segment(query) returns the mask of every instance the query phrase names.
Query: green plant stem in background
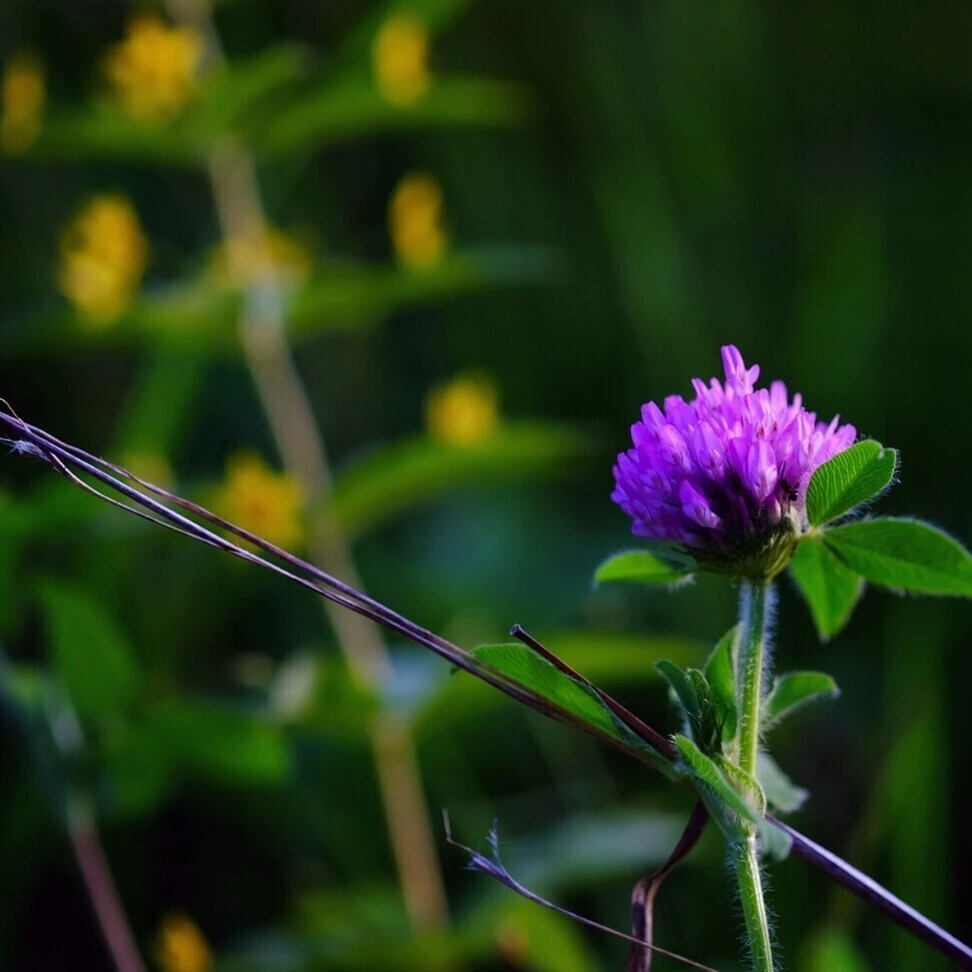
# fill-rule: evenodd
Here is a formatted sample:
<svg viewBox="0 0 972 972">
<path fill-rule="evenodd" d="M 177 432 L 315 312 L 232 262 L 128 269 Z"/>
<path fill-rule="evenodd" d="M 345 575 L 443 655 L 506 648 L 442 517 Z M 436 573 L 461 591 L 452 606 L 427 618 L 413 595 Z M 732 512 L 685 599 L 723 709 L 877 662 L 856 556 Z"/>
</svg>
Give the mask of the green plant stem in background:
<svg viewBox="0 0 972 972">
<path fill-rule="evenodd" d="M 763 680 L 766 663 L 769 614 L 772 608 L 773 592 L 769 582 L 743 580 L 740 594 L 740 611 L 742 627 L 738 649 L 736 684 L 739 733 L 738 766 L 755 779 L 757 774 Z M 733 851 L 735 871 L 750 946 L 753 969 L 757 972 L 773 972 L 771 935 L 760 871 L 756 828 L 746 822 L 746 837 Z"/>
<path fill-rule="evenodd" d="M 67 831 L 76 860 L 108 949 L 117 972 L 146 972 L 146 967 L 142 961 L 100 841 L 93 812 L 89 804 L 82 799 L 74 798 L 69 803 L 67 810 Z"/>
<path fill-rule="evenodd" d="M 227 246 L 231 277 L 247 281 L 238 329 L 245 358 L 287 471 L 302 485 L 309 507 L 323 509 L 332 481 L 326 449 L 286 338 L 284 296 L 269 259 L 255 276 L 250 268 L 233 265 L 235 247 Z M 371 726 L 371 744 L 393 852 L 406 907 L 413 929 L 425 929 L 441 925 L 447 917 L 446 899 L 410 727 L 406 721 L 379 713 Z M 207 164 L 218 217 L 225 241 L 245 240 L 255 244 L 258 252 L 267 252 L 267 224 L 252 157 L 242 145 L 228 139 L 213 151 Z M 391 674 L 391 659 L 374 623 L 327 601 L 324 606 L 354 680 L 378 697 Z M 310 541 L 311 560 L 319 567 L 362 591 L 347 538 L 331 517 L 317 518 Z M 226 60 L 206 0 L 168 0 L 172 18 L 198 30 L 207 38 L 209 62 L 218 64 Z"/>
</svg>

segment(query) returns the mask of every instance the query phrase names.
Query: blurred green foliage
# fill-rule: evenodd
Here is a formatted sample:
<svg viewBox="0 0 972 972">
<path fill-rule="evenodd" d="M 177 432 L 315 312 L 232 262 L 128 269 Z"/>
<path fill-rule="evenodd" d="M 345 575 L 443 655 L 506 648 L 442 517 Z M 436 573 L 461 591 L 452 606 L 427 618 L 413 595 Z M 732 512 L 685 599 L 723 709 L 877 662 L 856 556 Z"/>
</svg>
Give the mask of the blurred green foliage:
<svg viewBox="0 0 972 972">
<path fill-rule="evenodd" d="M 264 268 L 252 264 L 245 279 L 212 269 L 222 232 L 209 178 L 212 155 L 229 137 L 251 154 L 269 222 L 298 242 L 308 262 L 280 292 L 288 335 L 333 465 L 334 493 L 305 511 L 306 525 L 339 524 L 371 594 L 465 646 L 502 641 L 517 620 L 663 732 L 677 729 L 655 661 L 698 666 L 734 617 L 733 591 L 713 577 L 674 593 L 589 588 L 593 567 L 633 541 L 610 499 L 610 466 L 642 401 L 688 390 L 688 377 L 716 372 L 719 345 L 731 340 L 826 417 L 836 413 L 901 452 L 900 482 L 884 511 L 917 514 L 972 540 L 958 447 L 971 352 L 967 238 L 971 222 L 967 10 L 938 2 L 891 15 L 876 5 L 634 2 L 222 0 L 214 11 L 227 62 L 200 69 L 198 91 L 173 119 L 151 124 L 122 114 L 107 95 L 101 61 L 123 38 L 134 7 L 113 1 L 13 0 L 0 10 L 0 59 L 31 50 L 43 66 L 45 99 L 36 136 L 22 127 L 0 157 L 0 393 L 30 422 L 206 502 L 233 453 L 250 447 L 278 466 L 275 440 L 242 353 L 237 322 Z M 395 676 L 377 693 L 353 680 L 313 596 L 107 508 L 58 480 L 45 466 L 11 455 L 0 464 L 0 754 L 0 964 L 11 969 L 110 968 L 63 829 L 69 799 L 90 798 L 138 943 L 149 957 L 167 914 L 189 914 L 224 969 L 510 968 L 580 970 L 620 968 L 625 945 L 591 934 L 468 873 L 442 840 L 437 809 L 448 806 L 457 835 L 473 844 L 499 819 L 503 858 L 517 878 L 572 909 L 624 929 L 631 885 L 668 856 L 691 801 L 645 767 L 536 716 L 408 646 L 391 644 Z M 958 894 L 970 854 L 969 734 L 963 728 L 969 611 L 960 603 L 869 596 L 840 635 L 821 645 L 796 592 L 784 588 L 775 653 L 781 667 L 833 672 L 843 696 L 777 731 L 776 752 L 810 798 L 793 821 L 958 934 L 972 932 L 970 901 Z M 802 970 L 946 968 L 943 962 L 792 859 L 769 869 L 783 960 Z M 449 898 L 450 924 L 431 932 L 409 928 L 367 735 L 377 713 L 410 725 Z M 129 199 L 148 244 L 148 266 L 134 299 L 111 321 L 85 318 L 59 292 L 65 228 L 94 195 Z M 657 942 L 724 970 L 739 968 L 733 906 L 711 834 L 658 896 Z M 489 374 L 503 402 L 492 433 L 473 445 L 435 439 L 422 421 L 430 388 L 472 368 Z M 417 214 L 442 249 L 428 266 L 410 265 L 388 230 L 389 203 L 406 174 L 428 172 L 441 187 L 443 213 Z M 406 50 L 406 104 L 381 89 L 374 60 L 378 32 L 404 15 L 427 30 L 427 64 Z M 839 628 L 850 590 L 814 613 L 822 634 Z"/>
</svg>

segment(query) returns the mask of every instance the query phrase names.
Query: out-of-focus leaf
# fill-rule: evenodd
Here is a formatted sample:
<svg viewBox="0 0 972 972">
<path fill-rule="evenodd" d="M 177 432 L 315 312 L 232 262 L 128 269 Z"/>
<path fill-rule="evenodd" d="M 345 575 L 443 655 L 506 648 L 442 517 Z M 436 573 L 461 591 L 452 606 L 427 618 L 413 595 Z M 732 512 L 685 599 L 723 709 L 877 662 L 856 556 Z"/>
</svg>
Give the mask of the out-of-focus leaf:
<svg viewBox="0 0 972 972">
<path fill-rule="evenodd" d="M 832 925 L 823 927 L 813 935 L 805 947 L 797 965 L 799 972 L 870 972 L 871 967 L 864 957 L 859 947 L 851 936 L 840 927 Z"/>
<path fill-rule="evenodd" d="M 580 927 L 568 918 L 512 894 L 500 895 L 491 894 L 462 922 L 468 933 L 483 940 L 482 959 L 488 961 L 492 956 L 500 960 L 504 966 L 538 972 L 596 972 L 600 967 L 591 955 Z M 516 877 L 521 881 L 524 877 L 518 870 Z"/>
<path fill-rule="evenodd" d="M 665 861 L 679 840 L 685 825 L 684 815 L 668 811 L 625 809 L 596 814 L 574 815 L 553 829 L 544 827 L 515 841 L 504 855 L 516 877 L 533 890 L 544 893 L 590 886 L 601 881 L 642 876 Z"/>
<path fill-rule="evenodd" d="M 291 756 L 284 733 L 278 725 L 260 720 L 247 713 L 199 700 L 184 698 L 169 698 L 155 703 L 145 714 L 146 730 L 161 733 L 167 748 L 182 767 L 204 778 L 227 783 L 256 784 L 270 784 L 282 782 L 291 772 Z"/>
<path fill-rule="evenodd" d="M 125 817 L 148 815 L 161 804 L 167 795 L 176 771 L 173 752 L 163 728 L 152 720 L 135 719 L 120 731 L 109 734 L 101 747 L 101 757 L 106 777 L 103 789 L 102 808 L 109 814 Z"/>
<path fill-rule="evenodd" d="M 54 581 L 44 581 L 37 594 L 45 614 L 54 664 L 75 708 L 82 714 L 97 717 L 118 715 L 129 706 L 138 687 L 140 675 L 133 653 L 126 639 L 109 614 L 83 591 Z"/>
<path fill-rule="evenodd" d="M 427 92 L 414 104 L 404 107 L 392 104 L 381 95 L 370 79 L 352 80 L 336 86 L 329 82 L 312 89 L 280 112 L 253 136 L 253 147 L 261 158 L 273 158 L 324 147 L 331 144 L 393 131 L 405 131 L 437 127 L 504 126 L 520 124 L 528 115 L 531 107 L 527 93 L 517 85 L 481 78 L 436 78 Z"/>
<path fill-rule="evenodd" d="M 409 508 L 433 498 L 458 486 L 519 479 L 569 468 L 569 464 L 592 452 L 592 444 L 587 436 L 569 427 L 532 423 L 504 424 L 487 440 L 467 447 L 451 446 L 423 437 L 407 439 L 376 450 L 338 474 L 330 500 L 330 512 L 349 535 L 359 534 L 391 519 Z"/>
<path fill-rule="evenodd" d="M 972 597 L 972 556 L 958 541 L 929 524 L 906 518 L 883 518 L 848 524 L 827 530 L 823 535 L 825 544 L 843 564 L 872 583 L 911 592 Z"/>
<path fill-rule="evenodd" d="M 796 553 L 789 563 L 790 573 L 807 602 L 820 638 L 826 640 L 840 632 L 847 623 L 863 589 L 864 582 L 861 577 L 846 567 L 832 554 L 818 537 L 805 537 L 798 546 Z"/>
<path fill-rule="evenodd" d="M 200 126 L 212 131 L 249 127 L 249 115 L 263 111 L 276 104 L 281 96 L 285 96 L 305 72 L 309 53 L 303 48 L 287 44 L 276 44 L 245 60 L 235 60 L 207 77 L 198 102 L 193 108 L 193 114 Z"/>
<path fill-rule="evenodd" d="M 886 489 L 893 479 L 898 457 L 896 450 L 885 448 L 875 440 L 864 440 L 853 445 L 816 469 L 809 482 L 806 498 L 807 514 L 811 524 L 820 525 L 836 519 L 872 499 Z"/>
<path fill-rule="evenodd" d="M 757 779 L 763 789 L 768 803 L 778 811 L 782 813 L 794 812 L 801 807 L 809 796 L 809 792 L 793 783 L 772 757 L 762 752 L 758 754 Z"/>
<path fill-rule="evenodd" d="M 649 549 L 624 551 L 611 556 L 596 569 L 594 577 L 595 583 L 620 582 L 654 585 L 669 585 L 684 580 L 691 575 L 694 565 L 685 558 L 668 557 Z"/>
<path fill-rule="evenodd" d="M 772 688 L 763 702 L 762 711 L 763 724 L 768 727 L 786 717 L 796 708 L 812 701 L 833 698 L 840 694 L 835 679 L 824 673 L 810 671 L 790 673 L 776 678 Z"/>
<path fill-rule="evenodd" d="M 210 142 L 202 134 L 178 123 L 165 127 L 137 122 L 108 107 L 94 107 L 71 114 L 55 114 L 45 123 L 40 136 L 29 152 L 32 156 L 75 163 L 87 159 L 115 159 L 183 166 L 203 166 Z"/>
<path fill-rule="evenodd" d="M 524 245 L 495 245 L 448 252 L 435 266 L 421 269 L 400 268 L 392 266 L 337 265 L 319 268 L 295 296 L 288 313 L 288 331 L 295 340 L 328 329 L 356 329 L 396 310 L 482 290 L 490 286 L 538 281 L 549 276 L 555 266 L 550 252 L 541 247 Z"/>
</svg>

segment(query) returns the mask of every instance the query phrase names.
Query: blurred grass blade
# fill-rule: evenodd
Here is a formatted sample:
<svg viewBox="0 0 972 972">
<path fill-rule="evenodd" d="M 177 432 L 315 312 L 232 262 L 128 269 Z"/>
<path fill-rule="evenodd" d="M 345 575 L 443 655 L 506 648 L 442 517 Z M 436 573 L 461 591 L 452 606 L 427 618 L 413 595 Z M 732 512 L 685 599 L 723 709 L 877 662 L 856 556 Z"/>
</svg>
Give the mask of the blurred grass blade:
<svg viewBox="0 0 972 972">
<path fill-rule="evenodd" d="M 384 523 L 407 510 L 459 486 L 514 480 L 569 470 L 572 464 L 593 452 L 591 439 L 574 429 L 551 424 L 523 423 L 502 425 L 490 438 L 470 446 L 450 446 L 425 437 L 406 439 L 378 449 L 339 473 L 329 500 L 330 512 L 348 535 L 359 535 Z"/>
</svg>

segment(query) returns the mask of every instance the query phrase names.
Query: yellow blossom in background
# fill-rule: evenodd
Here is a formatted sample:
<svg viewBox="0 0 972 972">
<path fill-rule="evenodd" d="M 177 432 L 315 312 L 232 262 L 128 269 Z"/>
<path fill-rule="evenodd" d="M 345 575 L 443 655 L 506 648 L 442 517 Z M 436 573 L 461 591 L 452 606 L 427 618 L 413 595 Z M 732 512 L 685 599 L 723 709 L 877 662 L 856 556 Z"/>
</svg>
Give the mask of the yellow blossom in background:
<svg viewBox="0 0 972 972">
<path fill-rule="evenodd" d="M 178 115 L 197 91 L 196 72 L 205 48 L 204 38 L 198 31 L 181 27 L 170 27 L 154 14 L 138 13 L 129 20 L 125 39 L 110 48 L 103 62 L 103 71 L 115 102 L 123 112 L 138 121 L 154 123 L 169 121 Z"/>
<path fill-rule="evenodd" d="M 46 96 L 44 66 L 35 54 L 25 51 L 13 55 L 5 66 L 0 84 L 0 146 L 5 154 L 14 154 L 25 151 L 35 140 L 40 132 L 42 115 Z"/>
<path fill-rule="evenodd" d="M 136 212 L 130 202 L 122 195 L 106 194 L 93 197 L 78 213 L 62 233 L 60 261 L 57 277 L 59 289 L 93 326 L 107 326 L 114 322 L 137 295 L 148 258 L 148 246 Z"/>
<path fill-rule="evenodd" d="M 165 916 L 161 924 L 156 946 L 156 957 L 157 963 L 162 972 L 208 972 L 213 966 L 213 959 L 207 941 L 195 923 L 185 914 L 174 912 Z"/>
<path fill-rule="evenodd" d="M 276 545 L 291 550 L 296 549 L 303 541 L 304 531 L 301 517 L 304 500 L 303 491 L 294 478 L 285 473 L 273 471 L 256 453 L 244 452 L 231 457 L 228 463 L 226 479 L 216 491 L 212 501 L 214 510 L 218 515 Z"/>
<path fill-rule="evenodd" d="M 429 34 L 424 22 L 413 14 L 401 13 L 386 19 L 377 32 L 372 47 L 372 62 L 375 79 L 378 89 L 386 100 L 399 107 L 408 107 L 420 99 L 430 87 L 431 79 L 428 64 Z"/>
<path fill-rule="evenodd" d="M 478 445 L 489 439 L 497 430 L 499 423 L 498 393 L 495 384 L 488 378 L 482 375 L 467 375 L 456 378 L 446 385 L 433 389 L 428 397 L 426 405 L 426 420 L 428 431 L 432 437 L 448 445 L 466 447 Z"/>
<path fill-rule="evenodd" d="M 396 258 L 403 264 L 418 269 L 426 269 L 436 264 L 442 256 L 448 243 L 448 236 L 443 221 L 443 195 L 438 182 L 426 173 L 411 173 L 402 178 L 394 192 L 389 205 L 389 230 Z"/>
<path fill-rule="evenodd" d="M 208 262 L 208 270 L 219 282 L 242 288 L 265 277 L 271 272 L 284 287 L 296 287 L 304 281 L 311 271 L 313 263 L 311 256 L 307 249 L 293 237 L 273 227 L 266 230 L 265 241 L 247 237 L 239 237 L 220 244 L 211 251 Z"/>
</svg>

